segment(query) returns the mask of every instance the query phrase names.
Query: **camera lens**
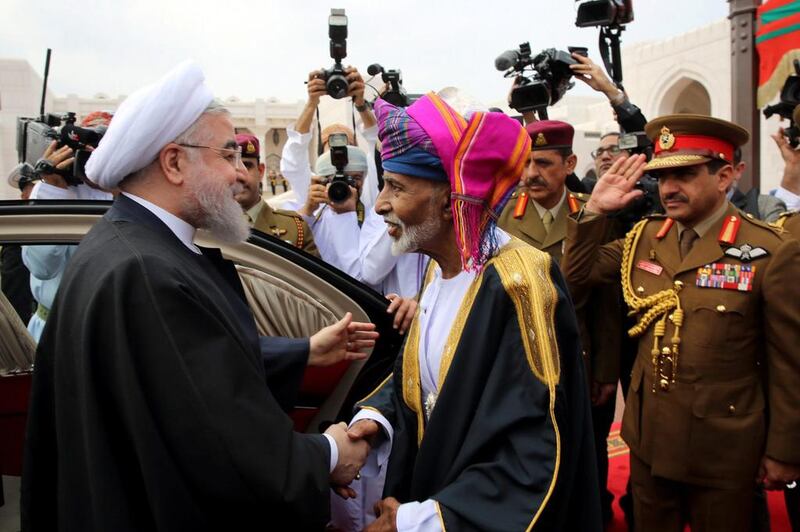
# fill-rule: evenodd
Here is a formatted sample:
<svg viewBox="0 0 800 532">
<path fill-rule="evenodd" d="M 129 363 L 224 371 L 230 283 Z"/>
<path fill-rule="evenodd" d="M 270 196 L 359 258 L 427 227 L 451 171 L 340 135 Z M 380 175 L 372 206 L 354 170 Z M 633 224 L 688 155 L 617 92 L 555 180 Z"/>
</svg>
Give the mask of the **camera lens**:
<svg viewBox="0 0 800 532">
<path fill-rule="evenodd" d="M 326 86 L 327 94 L 336 99 L 340 99 L 347 96 L 348 84 L 347 79 L 343 76 L 338 74 L 334 74 L 329 76 L 326 82 Z"/>
<path fill-rule="evenodd" d="M 330 185 L 328 189 L 328 196 L 331 202 L 336 203 L 343 203 L 350 197 L 351 191 L 347 183 L 343 180 L 334 179 L 334 180 Z"/>
</svg>

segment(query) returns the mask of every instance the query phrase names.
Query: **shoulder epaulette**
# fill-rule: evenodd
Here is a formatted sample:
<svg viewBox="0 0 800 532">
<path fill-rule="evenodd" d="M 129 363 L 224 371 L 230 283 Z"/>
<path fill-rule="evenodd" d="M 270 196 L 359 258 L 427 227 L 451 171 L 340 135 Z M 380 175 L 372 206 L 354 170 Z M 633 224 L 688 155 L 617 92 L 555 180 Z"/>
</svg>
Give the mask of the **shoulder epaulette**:
<svg viewBox="0 0 800 532">
<path fill-rule="evenodd" d="M 302 216 L 298 213 L 294 211 L 287 210 L 281 209 L 273 209 L 273 212 L 280 215 L 287 216 L 295 218 L 301 218 L 302 220 Z"/>
<path fill-rule="evenodd" d="M 800 211 L 796 210 L 791 210 L 780 213 L 780 214 L 777 220 L 768 224 L 771 227 L 776 229 L 783 230 L 785 223 L 793 216 L 800 214 Z"/>
</svg>

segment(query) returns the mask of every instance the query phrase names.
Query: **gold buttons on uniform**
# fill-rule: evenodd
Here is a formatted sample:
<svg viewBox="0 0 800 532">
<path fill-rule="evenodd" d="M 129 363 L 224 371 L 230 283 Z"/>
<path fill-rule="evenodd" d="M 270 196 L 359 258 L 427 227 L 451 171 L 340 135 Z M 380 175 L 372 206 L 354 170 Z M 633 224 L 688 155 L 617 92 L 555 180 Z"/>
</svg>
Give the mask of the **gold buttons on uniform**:
<svg viewBox="0 0 800 532">
<path fill-rule="evenodd" d="M 636 292 L 639 294 L 643 294 L 645 291 L 644 287 L 640 286 L 639 285 L 636 289 Z"/>
<path fill-rule="evenodd" d="M 683 288 L 684 284 L 682 281 L 678 280 L 677 279 L 674 283 L 675 288 L 679 289 Z"/>
<path fill-rule="evenodd" d="M 726 312 L 727 308 L 723 305 L 719 305 L 716 307 L 716 311 L 720 313 L 722 313 Z"/>
<path fill-rule="evenodd" d="M 736 409 L 734 405 L 732 403 L 728 408 L 730 414 L 734 414 L 736 413 Z"/>
</svg>

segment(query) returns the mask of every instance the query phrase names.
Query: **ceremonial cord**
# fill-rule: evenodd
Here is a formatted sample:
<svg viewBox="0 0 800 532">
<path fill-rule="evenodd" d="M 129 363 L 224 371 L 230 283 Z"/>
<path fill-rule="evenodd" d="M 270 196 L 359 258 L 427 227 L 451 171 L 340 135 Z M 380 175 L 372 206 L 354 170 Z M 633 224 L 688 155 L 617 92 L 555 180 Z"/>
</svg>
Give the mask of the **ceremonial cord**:
<svg viewBox="0 0 800 532">
<path fill-rule="evenodd" d="M 621 264 L 621 280 L 624 299 L 630 310 L 629 315 L 644 312 L 638 319 L 636 325 L 629 329 L 628 333 L 631 338 L 641 336 L 655 320 L 653 347 L 651 351 L 654 373 L 653 390 L 655 394 L 657 383 L 665 392 L 676 380 L 680 341 L 680 329 L 683 323 L 684 313 L 680 303 L 679 292 L 683 286 L 682 281 L 675 281 L 674 288 L 663 290 L 645 298 L 637 296 L 632 286 L 631 280 L 635 250 L 648 219 L 637 223 L 626 236 L 624 241 Z M 666 332 L 666 319 L 673 321 L 674 331 L 671 341 L 672 347 L 661 348 L 661 342 Z M 670 362 L 671 368 L 669 375 L 664 371 L 666 362 Z"/>
</svg>

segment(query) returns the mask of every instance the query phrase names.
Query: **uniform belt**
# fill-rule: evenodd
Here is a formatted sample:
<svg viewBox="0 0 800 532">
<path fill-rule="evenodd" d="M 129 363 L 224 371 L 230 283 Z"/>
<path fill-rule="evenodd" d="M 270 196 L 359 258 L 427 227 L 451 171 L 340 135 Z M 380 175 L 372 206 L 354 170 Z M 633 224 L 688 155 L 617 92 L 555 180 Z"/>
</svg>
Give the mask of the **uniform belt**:
<svg viewBox="0 0 800 532">
<path fill-rule="evenodd" d="M 43 321 L 47 321 L 49 315 L 50 309 L 41 304 L 38 304 L 36 311 L 36 315 Z"/>
</svg>

